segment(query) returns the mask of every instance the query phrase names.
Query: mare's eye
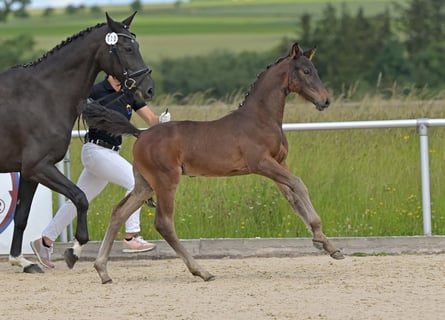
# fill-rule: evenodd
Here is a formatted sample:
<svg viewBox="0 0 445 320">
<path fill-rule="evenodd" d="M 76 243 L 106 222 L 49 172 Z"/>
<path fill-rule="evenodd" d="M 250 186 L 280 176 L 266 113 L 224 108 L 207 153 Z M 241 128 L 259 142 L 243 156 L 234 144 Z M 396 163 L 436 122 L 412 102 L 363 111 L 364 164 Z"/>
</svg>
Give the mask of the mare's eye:
<svg viewBox="0 0 445 320">
<path fill-rule="evenodd" d="M 125 52 L 130 53 L 133 51 L 132 48 L 133 47 L 126 47 L 124 48 Z"/>
</svg>

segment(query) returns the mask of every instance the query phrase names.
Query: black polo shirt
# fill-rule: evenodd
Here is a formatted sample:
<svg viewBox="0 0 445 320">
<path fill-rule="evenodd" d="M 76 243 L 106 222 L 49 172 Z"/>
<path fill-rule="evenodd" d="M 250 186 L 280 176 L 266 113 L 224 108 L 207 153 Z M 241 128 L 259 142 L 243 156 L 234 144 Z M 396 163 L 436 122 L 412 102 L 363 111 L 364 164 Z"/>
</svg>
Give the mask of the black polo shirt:
<svg viewBox="0 0 445 320">
<path fill-rule="evenodd" d="M 106 79 L 93 86 L 89 98 L 95 100 L 99 100 L 99 103 L 104 106 L 122 114 L 129 120 L 131 119 L 132 111 L 137 110 L 146 105 L 144 101 L 137 100 L 132 92 L 128 90 L 122 91 L 118 94 Z M 122 136 L 112 136 L 103 131 L 90 127 L 88 134 L 89 139 L 105 141 L 115 146 L 121 145 L 122 141 Z"/>
</svg>

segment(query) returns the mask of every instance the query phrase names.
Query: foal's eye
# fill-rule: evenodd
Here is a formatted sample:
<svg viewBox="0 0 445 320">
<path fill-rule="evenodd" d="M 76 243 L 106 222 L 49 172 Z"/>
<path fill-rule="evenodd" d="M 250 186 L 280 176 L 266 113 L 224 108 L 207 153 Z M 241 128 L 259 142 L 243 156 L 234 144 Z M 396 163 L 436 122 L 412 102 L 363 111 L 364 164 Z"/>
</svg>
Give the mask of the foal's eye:
<svg viewBox="0 0 445 320">
<path fill-rule="evenodd" d="M 306 68 L 304 68 L 303 71 L 305 75 L 309 75 L 310 73 L 310 69 Z"/>
</svg>

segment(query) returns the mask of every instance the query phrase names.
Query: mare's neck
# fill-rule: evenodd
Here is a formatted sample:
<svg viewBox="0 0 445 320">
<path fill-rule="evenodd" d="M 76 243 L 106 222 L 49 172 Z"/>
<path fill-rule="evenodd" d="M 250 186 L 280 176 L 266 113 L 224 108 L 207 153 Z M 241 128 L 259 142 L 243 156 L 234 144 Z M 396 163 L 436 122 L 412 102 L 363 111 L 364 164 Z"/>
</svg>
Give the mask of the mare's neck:
<svg viewBox="0 0 445 320">
<path fill-rule="evenodd" d="M 45 82 L 45 85 L 50 86 L 56 90 L 68 104 L 77 104 L 88 96 L 96 78 L 101 68 L 96 61 L 97 52 L 101 49 L 104 33 L 101 28 L 97 28 L 69 42 L 57 49 L 53 49 L 51 53 L 39 63 L 32 67 L 37 71 L 41 80 Z"/>
</svg>

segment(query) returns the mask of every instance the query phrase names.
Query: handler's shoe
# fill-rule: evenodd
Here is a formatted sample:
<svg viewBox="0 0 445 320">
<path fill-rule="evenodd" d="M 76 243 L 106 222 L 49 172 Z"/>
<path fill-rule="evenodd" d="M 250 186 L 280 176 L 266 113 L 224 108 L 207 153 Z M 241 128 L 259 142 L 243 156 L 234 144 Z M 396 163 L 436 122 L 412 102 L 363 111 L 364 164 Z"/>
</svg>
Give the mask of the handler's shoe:
<svg viewBox="0 0 445 320">
<path fill-rule="evenodd" d="M 128 253 L 132 253 L 143 252 L 153 250 L 156 246 L 155 244 L 148 242 L 141 237 L 142 236 L 136 236 L 138 237 L 134 237 L 130 240 L 123 239 L 123 252 Z"/>
<path fill-rule="evenodd" d="M 53 247 L 48 248 L 44 246 L 42 242 L 42 238 L 40 238 L 30 242 L 31 247 L 38 259 L 40 263 L 44 266 L 48 268 L 54 268 L 55 264 L 51 262 L 51 256 L 53 252 Z"/>
</svg>

